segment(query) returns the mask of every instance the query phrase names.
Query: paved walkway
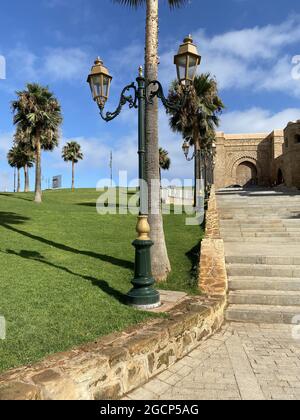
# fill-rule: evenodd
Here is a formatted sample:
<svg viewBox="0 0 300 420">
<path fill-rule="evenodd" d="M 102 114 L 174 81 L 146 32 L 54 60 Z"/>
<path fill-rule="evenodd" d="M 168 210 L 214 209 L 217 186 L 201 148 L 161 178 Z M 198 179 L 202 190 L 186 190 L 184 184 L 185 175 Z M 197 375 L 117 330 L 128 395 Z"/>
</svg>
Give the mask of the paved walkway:
<svg viewBox="0 0 300 420">
<path fill-rule="evenodd" d="M 126 399 L 141 400 L 261 400 L 265 399 L 282 400 L 300 400 L 300 334 L 298 329 L 298 341 L 293 336 L 293 327 L 289 325 L 249 324 L 232 323 L 225 326 L 222 331 L 204 343 L 196 350 L 163 373 L 142 387 L 130 394 Z"/>
</svg>

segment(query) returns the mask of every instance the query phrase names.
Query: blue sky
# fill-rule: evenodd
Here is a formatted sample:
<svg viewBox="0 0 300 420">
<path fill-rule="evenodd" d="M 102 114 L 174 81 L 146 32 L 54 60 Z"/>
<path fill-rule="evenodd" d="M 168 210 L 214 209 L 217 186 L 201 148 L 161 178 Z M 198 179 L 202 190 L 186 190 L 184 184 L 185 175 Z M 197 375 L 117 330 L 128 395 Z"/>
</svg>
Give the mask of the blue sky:
<svg viewBox="0 0 300 420">
<path fill-rule="evenodd" d="M 86 159 L 77 166 L 77 186 L 94 188 L 99 179 L 109 177 L 109 159 L 110 149 L 114 151 L 114 170 L 116 181 L 118 170 L 127 170 L 129 178 L 135 177 L 137 172 L 136 113 L 127 109 L 114 123 L 106 124 L 98 117 L 97 108 L 91 99 L 86 77 L 96 56 L 101 55 L 114 77 L 108 108 L 112 109 L 116 106 L 121 88 L 135 78 L 138 66 L 143 62 L 145 8 L 136 11 L 113 4 L 111 0 L 17 0 L 13 2 L 1 0 L 0 53 L 7 60 L 6 79 L 0 81 L 0 190 L 5 187 L 12 188 L 12 171 L 6 164 L 6 154 L 12 142 L 13 130 L 10 103 L 17 89 L 22 89 L 26 83 L 36 81 L 49 86 L 61 102 L 64 116 L 60 149 L 43 155 L 43 176 L 45 180 L 55 175 L 63 174 L 63 187 L 70 187 L 70 168 L 60 157 L 62 144 L 71 139 L 78 140 L 82 145 Z M 209 71 L 217 77 L 226 109 L 222 118 L 220 130 L 227 132 L 266 132 L 283 127 L 291 120 L 300 119 L 300 80 L 292 76 L 292 58 L 300 54 L 300 8 L 298 0 L 217 0 L 210 2 L 191 0 L 186 7 L 175 11 L 170 11 L 164 0 L 160 0 L 160 78 L 165 88 L 175 76 L 173 56 L 184 36 L 189 33 L 193 35 L 203 59 L 200 71 Z M 173 164 L 167 178 L 191 178 L 193 166 L 184 161 L 181 150 L 182 139 L 170 131 L 165 113 L 160 109 L 160 144 L 169 150 Z"/>
</svg>

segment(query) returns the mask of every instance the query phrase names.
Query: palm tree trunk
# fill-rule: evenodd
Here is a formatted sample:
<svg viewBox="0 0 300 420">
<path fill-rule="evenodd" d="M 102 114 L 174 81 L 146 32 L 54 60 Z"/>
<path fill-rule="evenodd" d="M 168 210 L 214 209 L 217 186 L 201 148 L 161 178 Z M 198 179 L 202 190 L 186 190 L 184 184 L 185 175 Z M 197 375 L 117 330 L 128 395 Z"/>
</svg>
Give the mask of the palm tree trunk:
<svg viewBox="0 0 300 420">
<path fill-rule="evenodd" d="M 197 177 L 198 171 L 198 165 L 197 148 L 195 143 L 194 150 L 195 155 L 194 168 L 194 208 L 198 207 L 197 206 L 197 185 L 198 175 Z"/>
<path fill-rule="evenodd" d="M 165 281 L 171 271 L 171 267 L 167 251 L 163 226 L 163 220 L 161 212 L 161 197 L 160 182 L 159 159 L 158 126 L 158 100 L 154 99 L 153 104 L 147 104 L 146 113 L 146 165 L 147 179 L 149 191 L 149 198 L 150 208 L 149 221 L 151 229 L 151 238 L 154 243 L 151 251 L 152 255 L 152 272 L 156 281 Z M 147 81 L 157 80 L 158 76 L 158 0 L 147 0 L 146 37 L 145 72 L 145 76 Z"/>
<path fill-rule="evenodd" d="M 20 175 L 20 168 L 17 168 L 17 191 L 19 194 L 21 190 Z"/>
<path fill-rule="evenodd" d="M 72 192 L 76 191 L 75 190 L 75 164 L 73 160 L 72 162 Z"/>
<path fill-rule="evenodd" d="M 16 193 L 16 168 L 14 168 L 14 193 Z"/>
<path fill-rule="evenodd" d="M 202 186 L 201 184 L 203 179 L 202 175 L 201 154 L 201 148 L 199 138 L 197 131 L 196 129 L 193 135 L 193 138 L 195 150 L 195 172 L 194 176 L 195 180 L 194 203 L 194 207 L 198 207 L 199 201 L 199 197 L 201 193 Z"/>
<path fill-rule="evenodd" d="M 28 166 L 27 163 L 24 167 L 24 176 L 25 182 L 24 191 L 25 193 L 29 192 L 29 173 Z"/>
<path fill-rule="evenodd" d="M 35 189 L 35 200 L 33 200 L 37 203 L 41 203 L 42 202 L 42 198 L 41 179 L 41 148 L 40 137 L 38 136 L 36 143 L 35 159 L 36 163 L 36 170 Z"/>
</svg>

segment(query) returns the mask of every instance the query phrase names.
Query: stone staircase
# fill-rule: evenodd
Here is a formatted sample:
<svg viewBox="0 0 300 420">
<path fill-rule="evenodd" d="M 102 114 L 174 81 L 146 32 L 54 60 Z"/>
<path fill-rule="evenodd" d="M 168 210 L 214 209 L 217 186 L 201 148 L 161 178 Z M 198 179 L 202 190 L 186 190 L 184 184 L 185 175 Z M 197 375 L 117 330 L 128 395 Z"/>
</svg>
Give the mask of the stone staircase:
<svg viewBox="0 0 300 420">
<path fill-rule="evenodd" d="M 260 189 L 243 190 L 223 190 L 218 193 L 218 202 L 220 217 L 221 233 L 225 243 L 226 260 L 229 283 L 229 305 L 226 317 L 228 321 L 266 323 L 277 323 L 292 324 L 294 316 L 300 316 L 300 195 L 294 192 L 290 194 Z"/>
</svg>

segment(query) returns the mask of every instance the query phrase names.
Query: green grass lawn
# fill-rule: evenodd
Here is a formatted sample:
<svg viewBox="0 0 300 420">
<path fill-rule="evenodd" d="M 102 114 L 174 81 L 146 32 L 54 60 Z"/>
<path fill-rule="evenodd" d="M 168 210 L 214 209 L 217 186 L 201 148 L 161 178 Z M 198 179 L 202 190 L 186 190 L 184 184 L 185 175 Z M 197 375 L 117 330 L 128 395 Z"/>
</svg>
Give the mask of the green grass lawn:
<svg viewBox="0 0 300 420">
<path fill-rule="evenodd" d="M 138 323 L 152 316 L 128 307 L 121 303 L 123 294 L 130 290 L 133 273 L 134 250 L 130 243 L 135 239 L 136 217 L 131 215 L 98 215 L 95 208 L 95 203 L 99 194 L 93 190 L 80 190 L 75 193 L 66 191 L 48 192 L 44 193 L 44 203 L 39 206 L 32 202 L 33 194 L 0 194 L 0 315 L 5 316 L 7 323 L 7 339 L 0 342 L 0 371 L 24 364 L 35 362 L 47 355 L 68 349 L 110 333 Z M 173 271 L 163 288 L 187 291 L 191 293 L 198 292 L 192 270 L 197 260 L 198 246 L 202 233 L 198 227 L 185 227 L 185 215 L 173 215 L 165 216 L 165 228 L 169 253 Z"/>
</svg>

